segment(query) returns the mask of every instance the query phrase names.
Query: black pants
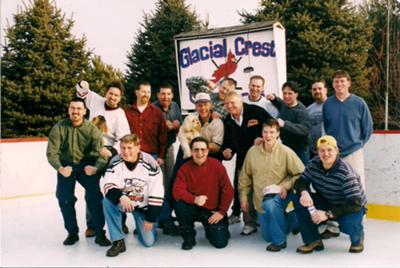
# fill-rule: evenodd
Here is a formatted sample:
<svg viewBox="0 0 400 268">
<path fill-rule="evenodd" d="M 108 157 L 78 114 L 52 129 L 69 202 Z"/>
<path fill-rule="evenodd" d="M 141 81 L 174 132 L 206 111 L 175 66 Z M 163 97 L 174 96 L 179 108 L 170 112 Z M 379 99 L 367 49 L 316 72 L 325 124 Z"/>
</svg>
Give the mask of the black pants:
<svg viewBox="0 0 400 268">
<path fill-rule="evenodd" d="M 216 248 L 223 248 L 227 246 L 228 242 L 230 236 L 228 228 L 228 221 L 226 216 L 216 224 L 209 224 L 208 220 L 212 213 L 210 210 L 194 205 L 186 203 L 182 201 L 177 201 L 175 205 L 175 210 L 179 224 L 181 229 L 180 233 L 185 241 L 195 241 L 196 232 L 194 226 L 194 222 L 198 221 L 202 223 L 205 229 L 206 236 L 210 243 Z"/>
<path fill-rule="evenodd" d="M 72 165 L 73 171 L 70 177 L 66 178 L 59 173 L 57 173 L 57 183 L 56 196 L 58 200 L 62 215 L 63 215 L 65 229 L 72 234 L 77 234 L 79 230 L 76 217 L 75 204 L 77 200 L 75 196 L 75 188 L 76 182 L 79 182 L 85 190 L 85 197 L 87 206 L 92 217 L 93 226 L 96 234 L 102 233 L 105 222 L 103 213 L 102 202 L 103 197 L 99 185 L 100 175 L 87 176 L 83 169 L 88 164 L 80 164 L 78 165 Z"/>
</svg>

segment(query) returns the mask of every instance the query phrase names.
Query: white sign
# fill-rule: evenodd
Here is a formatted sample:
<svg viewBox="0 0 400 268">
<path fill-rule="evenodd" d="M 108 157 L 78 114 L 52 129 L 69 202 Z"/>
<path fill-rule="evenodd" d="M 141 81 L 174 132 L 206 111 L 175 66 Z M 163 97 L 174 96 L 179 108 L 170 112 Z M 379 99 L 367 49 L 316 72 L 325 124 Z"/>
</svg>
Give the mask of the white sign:
<svg viewBox="0 0 400 268">
<path fill-rule="evenodd" d="M 280 96 L 280 87 L 286 80 L 286 60 L 285 35 L 283 27 L 278 23 L 267 23 L 263 29 L 259 27 L 252 29 L 252 24 L 234 27 L 210 30 L 206 32 L 192 33 L 179 35 L 175 37 L 177 56 L 180 96 L 182 110 L 190 110 L 194 109 L 194 98 L 195 94 L 201 91 L 205 91 L 205 81 L 208 80 L 217 83 L 228 77 L 235 79 L 238 84 L 238 89 L 242 89 L 242 95 L 248 94 L 248 88 L 249 78 L 254 75 L 259 75 L 263 76 L 266 82 L 264 89 L 266 94 L 270 93 L 274 93 Z"/>
</svg>

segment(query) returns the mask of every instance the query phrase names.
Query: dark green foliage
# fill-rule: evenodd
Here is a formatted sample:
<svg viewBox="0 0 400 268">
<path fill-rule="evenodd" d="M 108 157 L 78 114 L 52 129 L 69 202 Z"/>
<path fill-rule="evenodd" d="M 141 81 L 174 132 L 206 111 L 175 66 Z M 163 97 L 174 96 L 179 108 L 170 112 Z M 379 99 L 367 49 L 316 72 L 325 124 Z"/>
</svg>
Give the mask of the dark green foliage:
<svg viewBox="0 0 400 268">
<path fill-rule="evenodd" d="M 126 96 L 129 103 L 133 102 L 134 91 L 138 84 L 143 81 L 149 81 L 152 85 L 152 95 L 154 99 L 157 88 L 162 84 L 166 82 L 174 86 L 174 100 L 179 101 L 176 60 L 175 55 L 175 50 L 173 37 L 177 34 L 197 29 L 200 27 L 200 23 L 195 13 L 190 11 L 184 0 L 159 0 L 156 4 L 156 9 L 153 13 L 144 15 L 144 21 L 141 25 L 142 29 L 138 31 L 135 41 L 128 56 L 128 71 L 126 75 Z"/>
<path fill-rule="evenodd" d="M 386 44 L 387 46 L 388 0 L 373 0 L 366 3 L 361 9 L 361 13 L 373 26 L 373 32 L 372 47 L 369 51 L 367 65 L 371 71 L 369 76 L 371 97 L 369 103 L 372 115 L 373 115 L 376 128 L 380 129 L 384 128 L 385 99 L 387 74 L 386 71 L 387 51 Z M 392 1 L 389 29 L 390 38 L 389 45 L 390 45 L 389 52 L 390 61 L 389 74 L 389 119 L 388 121 L 389 129 L 400 129 L 400 2 L 396 1 Z"/>
<path fill-rule="evenodd" d="M 264 0 L 254 15 L 247 12 L 241 13 L 243 22 L 248 23 L 257 21 L 276 20 L 280 21 L 286 29 L 287 67 L 287 79 L 297 81 L 300 86 L 300 99 L 307 105 L 312 102 L 310 91 L 313 80 L 320 78 L 327 80 L 329 86 L 331 82 L 331 76 L 335 69 L 343 69 L 349 71 L 353 81 L 352 90 L 366 98 L 368 86 L 368 70 L 365 66 L 370 46 L 371 27 L 354 9 L 347 5 L 347 1 L 329 0 L 282 1 Z"/>
<path fill-rule="evenodd" d="M 79 39 L 72 36 L 70 32 L 74 22 L 67 18 L 48 0 L 34 0 L 21 12 L 14 15 L 14 25 L 6 29 L 7 42 L 4 48 L 4 54 L 2 58 L 2 132 L 1 137 L 46 136 L 53 124 L 66 116 L 66 104 L 75 92 L 74 86 L 83 74 L 89 72 L 89 59 L 90 53 L 84 49 L 86 42 L 85 38 Z"/>
<path fill-rule="evenodd" d="M 96 56 L 91 57 L 90 62 L 90 70 L 87 76 L 82 79 L 86 80 L 90 84 L 90 89 L 98 93 L 102 96 L 105 96 L 109 85 L 114 81 L 120 81 L 123 85 L 124 81 L 124 77 L 122 72 L 114 68 L 113 66 L 106 64 L 102 61 L 100 56 Z"/>
</svg>

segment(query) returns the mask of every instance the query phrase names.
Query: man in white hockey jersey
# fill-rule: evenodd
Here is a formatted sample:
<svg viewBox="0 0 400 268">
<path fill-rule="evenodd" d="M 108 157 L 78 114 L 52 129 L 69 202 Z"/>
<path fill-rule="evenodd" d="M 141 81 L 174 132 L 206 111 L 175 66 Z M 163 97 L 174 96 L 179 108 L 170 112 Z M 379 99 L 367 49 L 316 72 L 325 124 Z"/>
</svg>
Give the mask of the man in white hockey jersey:
<svg viewBox="0 0 400 268">
<path fill-rule="evenodd" d="M 105 217 L 109 230 L 112 246 L 107 252 L 107 256 L 111 257 L 116 256 L 126 250 L 124 239 L 124 234 L 122 229 L 121 218 L 123 213 L 132 213 L 138 234 L 138 239 L 143 246 L 150 247 L 157 241 L 157 235 L 155 225 L 158 219 L 163 201 L 164 196 L 163 177 L 160 167 L 151 155 L 144 152 L 140 151 L 139 139 L 136 134 L 129 134 L 120 139 L 120 155 L 116 156 L 112 161 L 104 176 L 104 187 L 105 197 L 103 200 L 103 206 Z"/>
</svg>

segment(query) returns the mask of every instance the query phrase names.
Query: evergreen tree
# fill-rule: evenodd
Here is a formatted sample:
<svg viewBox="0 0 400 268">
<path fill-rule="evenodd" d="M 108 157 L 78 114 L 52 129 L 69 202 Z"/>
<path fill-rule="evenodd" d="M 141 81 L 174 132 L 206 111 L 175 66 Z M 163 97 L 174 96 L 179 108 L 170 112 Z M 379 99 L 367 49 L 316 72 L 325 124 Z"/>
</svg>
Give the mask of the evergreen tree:
<svg viewBox="0 0 400 268">
<path fill-rule="evenodd" d="M 7 42 L 4 47 L 4 53 L 2 59 L 2 137 L 33 136 L 43 136 L 47 134 L 54 123 L 66 116 L 67 103 L 75 91 L 75 85 L 83 73 L 89 73 L 89 59 L 90 53 L 84 49 L 86 42 L 85 38 L 77 39 L 70 34 L 73 23 L 72 19 L 67 19 L 55 5 L 48 0 L 33 0 L 24 9 L 13 16 L 14 25 L 6 28 Z"/>
<path fill-rule="evenodd" d="M 177 34 L 197 29 L 200 27 L 200 23 L 195 13 L 190 11 L 184 0 L 159 0 L 156 4 L 156 8 L 155 13 L 144 15 L 144 21 L 141 25 L 142 29 L 138 31 L 135 41 L 131 48 L 131 52 L 128 55 L 128 70 L 126 76 L 127 87 L 126 96 L 129 103 L 133 103 L 134 90 L 137 86 L 139 82 L 146 81 L 152 83 L 153 97 L 154 98 L 156 90 L 162 83 L 170 83 L 174 88 L 175 100 L 179 101 L 179 96 L 174 42 L 173 37 Z"/>
<path fill-rule="evenodd" d="M 123 85 L 124 81 L 124 76 L 122 72 L 116 69 L 111 65 L 105 64 L 102 60 L 100 56 L 95 55 L 90 58 L 90 66 L 88 75 L 82 79 L 89 81 L 90 89 L 96 92 L 101 96 L 105 96 L 108 88 L 107 88 L 110 83 L 114 81 L 120 81 Z"/>
<path fill-rule="evenodd" d="M 279 20 L 286 29 L 286 39 L 288 80 L 293 80 L 299 83 L 301 90 L 300 97 L 306 105 L 312 102 L 310 92 L 311 84 L 314 79 L 322 78 L 327 80 L 330 85 L 332 72 L 336 69 L 343 69 L 348 71 L 352 78 L 352 90 L 366 97 L 368 85 L 368 70 L 365 66 L 370 45 L 371 26 L 344 0 L 308 0 L 302 1 L 280 0 L 264 0 L 258 10 L 253 14 L 246 12 L 241 13 L 242 21 L 246 23 L 258 21 Z"/>
<path fill-rule="evenodd" d="M 371 94 L 370 105 L 371 112 L 374 118 L 374 123 L 377 128 L 384 129 L 385 102 L 386 84 L 387 74 L 386 70 L 387 58 L 387 48 L 388 2 L 387 0 L 372 0 L 365 3 L 361 9 L 361 13 L 373 26 L 373 32 L 372 47 L 369 51 L 367 65 L 371 70 L 369 77 L 370 82 L 370 90 Z M 389 120 L 388 124 L 390 129 L 400 129 L 400 2 L 388 0 L 392 3 L 390 10 L 389 41 L 389 59 L 390 63 L 389 74 Z"/>
</svg>

